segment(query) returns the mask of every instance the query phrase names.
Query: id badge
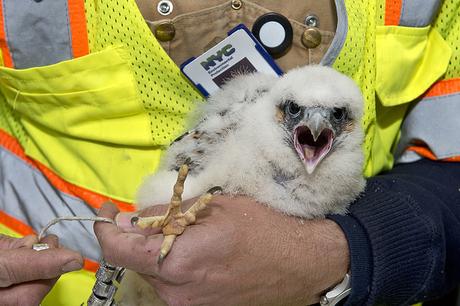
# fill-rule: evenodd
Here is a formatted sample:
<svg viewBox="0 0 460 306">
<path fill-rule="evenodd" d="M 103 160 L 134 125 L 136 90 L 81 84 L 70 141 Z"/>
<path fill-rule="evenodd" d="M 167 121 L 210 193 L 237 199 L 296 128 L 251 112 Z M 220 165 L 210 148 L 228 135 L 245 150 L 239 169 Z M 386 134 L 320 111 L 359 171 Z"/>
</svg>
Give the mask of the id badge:
<svg viewBox="0 0 460 306">
<path fill-rule="evenodd" d="M 191 58 L 181 65 L 181 70 L 186 77 L 191 81 L 202 94 L 206 97 L 218 90 L 225 82 L 237 75 L 260 72 L 277 76 L 281 75 L 282 71 L 276 64 L 273 59 L 246 27 L 242 23 L 228 32 L 228 37 L 223 40 L 200 56 Z"/>
</svg>

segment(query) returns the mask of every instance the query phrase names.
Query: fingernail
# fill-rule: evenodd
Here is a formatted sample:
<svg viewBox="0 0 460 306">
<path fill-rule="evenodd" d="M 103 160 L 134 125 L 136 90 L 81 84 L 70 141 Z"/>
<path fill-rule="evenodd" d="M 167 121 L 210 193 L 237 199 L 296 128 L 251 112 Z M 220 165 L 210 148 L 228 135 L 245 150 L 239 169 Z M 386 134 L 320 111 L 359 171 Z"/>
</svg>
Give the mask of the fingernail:
<svg viewBox="0 0 460 306">
<path fill-rule="evenodd" d="M 82 266 L 82 262 L 75 260 L 74 260 L 67 263 L 63 266 L 61 270 L 65 273 L 82 269 L 83 265 Z"/>
<path fill-rule="evenodd" d="M 135 213 L 118 213 L 115 218 L 116 223 L 119 228 L 124 230 L 128 229 L 132 229 L 133 227 L 132 219 L 136 217 L 138 215 Z"/>
</svg>

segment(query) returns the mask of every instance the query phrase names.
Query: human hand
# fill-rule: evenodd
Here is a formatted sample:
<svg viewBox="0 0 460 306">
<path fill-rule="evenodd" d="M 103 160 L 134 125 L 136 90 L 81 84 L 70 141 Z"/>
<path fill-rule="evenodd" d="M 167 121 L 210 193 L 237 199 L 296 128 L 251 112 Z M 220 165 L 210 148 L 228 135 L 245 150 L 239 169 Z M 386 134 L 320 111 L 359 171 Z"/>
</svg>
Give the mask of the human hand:
<svg viewBox="0 0 460 306">
<path fill-rule="evenodd" d="M 38 241 L 36 236 L 27 236 L 23 238 L 13 238 L 0 234 L 0 305 L 7 306 L 39 305 L 39 304 L 51 289 L 61 274 L 72 271 L 81 269 L 83 265 L 83 259 L 81 255 L 73 251 L 59 247 L 58 239 L 55 235 L 50 235 L 42 239 L 40 243 L 46 243 L 51 247 L 48 250 L 36 251 L 32 249 L 32 245 Z"/>
<path fill-rule="evenodd" d="M 156 290 L 159 296 L 170 305 L 301 305 L 317 303 L 322 292 L 341 281 L 348 269 L 349 261 L 348 246 L 342 231 L 332 220 L 317 220 L 305 221 L 276 212 L 247 198 L 231 198 L 219 196 L 214 198 L 213 203 L 198 216 L 196 224 L 187 228 L 183 234 L 177 238 L 169 254 L 160 265 L 156 262 L 163 237 L 157 234 L 159 230 L 151 230 L 147 233 L 131 227 L 129 222 L 130 216 L 122 214 L 118 216 L 119 228 L 111 224 L 95 223 L 95 231 L 103 250 L 104 256 L 108 262 L 139 272 Z M 114 218 L 118 211 L 113 205 L 106 205 L 98 215 L 103 217 Z M 162 214 L 166 210 L 166 206 L 157 206 L 141 211 L 141 216 Z"/>
</svg>

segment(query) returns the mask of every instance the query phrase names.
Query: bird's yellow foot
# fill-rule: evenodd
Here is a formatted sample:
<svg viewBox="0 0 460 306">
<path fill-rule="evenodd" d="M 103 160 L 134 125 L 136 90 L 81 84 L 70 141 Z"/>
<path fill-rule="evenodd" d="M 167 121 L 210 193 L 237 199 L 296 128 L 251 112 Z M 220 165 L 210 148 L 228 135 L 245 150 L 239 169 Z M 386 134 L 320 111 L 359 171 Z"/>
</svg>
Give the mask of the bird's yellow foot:
<svg viewBox="0 0 460 306">
<path fill-rule="evenodd" d="M 178 177 L 173 189 L 173 194 L 166 214 L 162 216 L 142 217 L 135 217 L 130 221 L 141 228 L 154 227 L 161 227 L 164 237 L 164 239 L 160 249 L 160 253 L 158 259 L 158 263 L 162 262 L 169 252 L 174 242 L 175 238 L 183 233 L 188 225 L 195 223 L 198 212 L 204 209 L 209 202 L 211 201 L 214 194 L 222 191 L 222 187 L 213 187 L 204 194 L 184 213 L 183 213 L 181 208 L 184 185 L 188 172 L 188 166 L 185 164 L 180 167 L 178 174 Z"/>
</svg>

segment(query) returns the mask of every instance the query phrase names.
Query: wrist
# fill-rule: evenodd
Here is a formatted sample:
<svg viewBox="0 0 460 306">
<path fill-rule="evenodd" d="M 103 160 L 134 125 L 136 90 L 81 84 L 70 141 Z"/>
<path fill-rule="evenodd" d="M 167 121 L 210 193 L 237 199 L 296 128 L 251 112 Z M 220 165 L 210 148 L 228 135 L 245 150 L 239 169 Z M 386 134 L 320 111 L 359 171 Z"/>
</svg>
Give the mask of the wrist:
<svg viewBox="0 0 460 306">
<path fill-rule="evenodd" d="M 353 305 L 365 305 L 369 292 L 369 286 L 371 282 L 371 270 L 372 262 L 370 244 L 367 234 L 361 224 L 351 215 L 331 215 L 327 217 L 331 219 L 340 226 L 348 241 L 349 253 L 349 269 L 351 273 L 351 285 L 352 291 L 347 300 L 351 300 Z"/>
<path fill-rule="evenodd" d="M 348 242 L 343 232 L 338 224 L 331 220 L 326 219 L 324 220 L 314 220 L 306 222 L 305 225 L 310 225 L 305 227 L 305 236 L 308 237 L 308 241 L 302 241 L 302 245 L 306 248 L 307 255 L 305 256 L 304 269 L 305 275 L 314 275 L 314 283 L 307 284 L 303 291 L 310 296 L 308 303 L 312 302 L 317 303 L 320 301 L 320 296 L 338 284 L 342 282 L 349 270 L 350 261 L 349 256 Z M 310 298 L 314 295 L 313 299 Z"/>
<path fill-rule="evenodd" d="M 319 256 L 323 256 L 326 261 L 326 267 L 325 276 L 326 278 L 325 287 L 321 289 L 324 291 L 340 283 L 344 278 L 350 268 L 350 256 L 348 243 L 344 233 L 338 224 L 331 220 L 327 219 L 324 222 L 324 230 L 318 238 L 319 248 Z"/>
</svg>

